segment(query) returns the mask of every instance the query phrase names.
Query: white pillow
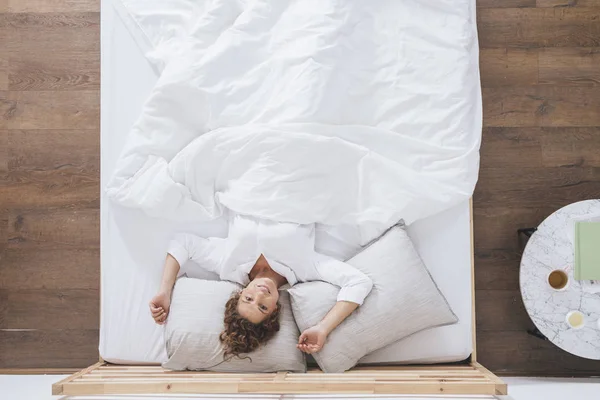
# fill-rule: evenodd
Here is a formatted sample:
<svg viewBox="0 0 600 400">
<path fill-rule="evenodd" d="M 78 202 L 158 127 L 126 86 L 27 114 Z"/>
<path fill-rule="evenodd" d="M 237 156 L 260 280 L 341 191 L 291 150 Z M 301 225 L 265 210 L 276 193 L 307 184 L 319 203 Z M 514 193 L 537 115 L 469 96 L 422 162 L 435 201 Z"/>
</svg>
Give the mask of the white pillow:
<svg viewBox="0 0 600 400">
<path fill-rule="evenodd" d="M 265 345 L 249 355 L 250 359 L 240 359 L 235 357 L 225 362 L 223 357 L 224 349 L 219 339 L 223 326 L 225 304 L 233 292 L 241 288 L 237 285 L 229 282 L 184 278 L 179 278 L 176 283 L 172 298 L 170 313 L 166 323 L 165 334 L 166 347 L 169 358 L 162 367 L 174 370 L 208 370 L 222 372 L 268 372 L 283 371 L 306 372 L 306 365 L 303 353 L 296 349 L 299 333 L 290 311 L 289 295 L 284 291 L 280 291 L 280 302 L 282 306 L 280 317 L 280 331 Z"/>
<path fill-rule="evenodd" d="M 376 350 L 424 329 L 456 323 L 458 319 L 437 287 L 419 256 L 405 230 L 399 227 L 395 227 L 347 262 L 370 277 L 374 284 L 373 289 L 360 307 L 331 333 L 321 351 L 313 355 L 316 361 L 324 372 L 342 372 L 351 368 L 364 356 Z M 339 287 L 323 282 L 310 282 L 295 285 L 289 290 L 294 318 L 301 331 L 317 324 L 335 304 Z"/>
</svg>

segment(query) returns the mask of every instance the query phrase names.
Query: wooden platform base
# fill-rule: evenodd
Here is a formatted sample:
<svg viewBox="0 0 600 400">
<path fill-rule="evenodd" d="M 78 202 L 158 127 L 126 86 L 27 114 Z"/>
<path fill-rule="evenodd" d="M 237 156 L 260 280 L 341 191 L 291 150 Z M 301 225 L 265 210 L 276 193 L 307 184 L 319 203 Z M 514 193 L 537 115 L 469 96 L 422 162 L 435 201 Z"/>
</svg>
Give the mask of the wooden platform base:
<svg viewBox="0 0 600 400">
<path fill-rule="evenodd" d="M 151 394 L 174 393 L 214 394 L 392 394 L 445 394 L 466 395 L 470 394 L 491 395 L 499 395 L 506 394 L 506 386 L 499 378 L 477 363 L 469 365 L 402 366 L 368 367 L 359 367 L 345 373 L 337 374 L 326 374 L 318 370 L 312 370 L 306 373 L 291 373 L 287 372 L 248 374 L 202 372 L 189 371 L 181 372 L 169 371 L 157 366 L 124 366 L 98 363 L 53 385 L 53 395 Z"/>
</svg>

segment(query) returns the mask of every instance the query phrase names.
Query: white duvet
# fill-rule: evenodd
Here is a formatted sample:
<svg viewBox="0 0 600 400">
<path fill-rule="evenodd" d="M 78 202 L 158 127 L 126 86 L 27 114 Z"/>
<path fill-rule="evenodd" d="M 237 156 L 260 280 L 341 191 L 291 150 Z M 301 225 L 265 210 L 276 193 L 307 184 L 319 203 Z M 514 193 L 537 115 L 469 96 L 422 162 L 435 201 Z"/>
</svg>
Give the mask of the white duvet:
<svg viewBox="0 0 600 400">
<path fill-rule="evenodd" d="M 149 59 L 161 76 L 128 138 L 128 142 L 106 191 L 110 198 L 121 205 L 138 208 L 153 216 L 180 221 L 207 221 L 221 216 L 226 209 L 272 220 L 340 227 L 357 227 L 360 243 L 365 244 L 402 218 L 408 224 L 446 209 L 470 197 L 477 179 L 481 130 L 481 107 L 473 3 L 469 0 L 421 1 L 377 0 L 361 1 L 307 0 L 203 1 L 181 0 L 121 0 L 130 20 L 144 33 L 140 43 L 146 41 Z"/>
</svg>

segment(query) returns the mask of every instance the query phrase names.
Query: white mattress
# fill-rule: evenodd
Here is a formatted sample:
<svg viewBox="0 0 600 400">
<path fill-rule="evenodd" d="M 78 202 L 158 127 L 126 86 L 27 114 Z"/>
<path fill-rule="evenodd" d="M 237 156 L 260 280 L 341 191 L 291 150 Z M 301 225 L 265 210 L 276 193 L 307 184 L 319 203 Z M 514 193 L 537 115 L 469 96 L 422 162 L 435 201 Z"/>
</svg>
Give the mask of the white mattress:
<svg viewBox="0 0 600 400">
<path fill-rule="evenodd" d="M 130 364 L 161 363 L 166 357 L 162 334 L 163 328 L 154 324 L 149 314 L 147 304 L 158 288 L 168 239 L 174 233 L 175 227 L 169 223 L 149 218 L 137 211 L 120 208 L 108 202 L 103 192 L 101 206 L 101 300 L 100 355 L 109 362 Z M 423 331 L 368 356 L 362 361 L 370 363 L 400 362 L 409 363 L 429 363 L 459 361 L 468 357 L 472 352 L 471 315 L 471 252 L 469 203 L 465 202 L 432 218 L 417 222 L 408 229 L 418 250 L 439 287 L 460 319 L 459 324 Z M 102 187 L 105 187 L 126 139 L 125 135 L 137 117 L 157 77 L 110 2 L 102 2 L 102 60 L 101 173 Z M 226 222 L 219 220 L 212 223 L 184 228 L 204 236 L 223 236 L 226 232 Z M 319 245 L 329 253 L 340 256 L 351 256 L 352 248 L 329 238 L 320 237 Z"/>
</svg>

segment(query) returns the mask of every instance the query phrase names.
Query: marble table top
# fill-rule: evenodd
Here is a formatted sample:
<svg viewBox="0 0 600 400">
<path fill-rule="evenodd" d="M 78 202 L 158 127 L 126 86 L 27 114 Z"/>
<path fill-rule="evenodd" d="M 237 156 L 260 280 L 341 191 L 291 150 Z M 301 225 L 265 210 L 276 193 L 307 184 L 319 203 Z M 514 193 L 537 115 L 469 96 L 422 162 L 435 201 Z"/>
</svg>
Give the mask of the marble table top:
<svg viewBox="0 0 600 400">
<path fill-rule="evenodd" d="M 568 205 L 555 212 L 544 220 L 530 238 L 523 253 L 520 270 L 520 287 L 525 308 L 537 328 L 553 343 L 565 351 L 584 358 L 600 360 L 600 328 L 597 323 L 600 318 L 600 293 L 592 293 L 582 290 L 581 284 L 573 278 L 574 249 L 567 233 L 571 217 L 600 212 L 600 200 L 588 200 Z M 553 270 L 560 268 L 565 269 L 569 276 L 569 286 L 563 291 L 555 291 L 547 283 L 548 274 Z M 580 310 L 585 315 L 585 326 L 578 330 L 570 328 L 565 321 L 566 313 L 574 310 Z"/>
</svg>

